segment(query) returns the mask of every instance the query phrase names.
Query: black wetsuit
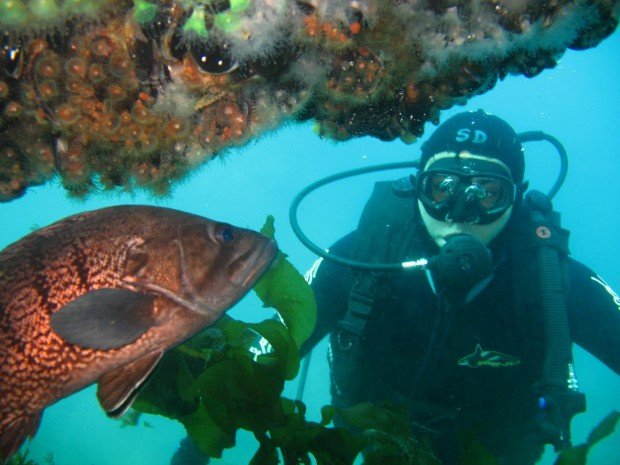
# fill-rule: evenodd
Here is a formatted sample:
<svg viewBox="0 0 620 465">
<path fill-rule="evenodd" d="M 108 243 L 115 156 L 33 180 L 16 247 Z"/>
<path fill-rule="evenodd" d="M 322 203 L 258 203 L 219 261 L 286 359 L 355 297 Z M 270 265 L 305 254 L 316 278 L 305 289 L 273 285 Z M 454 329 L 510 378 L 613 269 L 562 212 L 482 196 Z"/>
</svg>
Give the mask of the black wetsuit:
<svg viewBox="0 0 620 465">
<path fill-rule="evenodd" d="M 455 305 L 435 295 L 424 272 L 395 272 L 382 275 L 363 337 L 349 350 L 344 349 L 338 323 L 345 315 L 354 274 L 345 267 L 324 259 L 312 283 L 318 302 L 318 322 L 316 330 L 304 347 L 304 352 L 330 333 L 331 391 L 335 405 L 348 406 L 365 401 L 390 401 L 411 406 L 413 420 L 433 431 L 429 434 L 435 445 L 435 452 L 445 465 L 459 464 L 462 460 L 463 441 L 475 438 L 504 465 L 533 465 L 544 449 L 535 416 L 539 413 L 534 387 L 540 378 L 545 354 L 543 324 L 540 306 L 526 294 L 537 285 L 528 281 L 528 271 L 518 274 L 514 265 L 515 240 L 508 227 L 492 246 L 494 261 L 493 279 L 470 303 Z M 595 273 L 579 262 L 569 260 L 570 287 L 568 302 L 569 327 L 572 340 L 592 354 L 616 372 L 620 373 L 620 300 Z M 354 232 L 331 246 L 330 251 L 339 256 L 351 257 L 358 233 Z M 418 225 L 420 239 L 416 257 L 433 255 L 437 249 L 423 226 Z"/>
</svg>

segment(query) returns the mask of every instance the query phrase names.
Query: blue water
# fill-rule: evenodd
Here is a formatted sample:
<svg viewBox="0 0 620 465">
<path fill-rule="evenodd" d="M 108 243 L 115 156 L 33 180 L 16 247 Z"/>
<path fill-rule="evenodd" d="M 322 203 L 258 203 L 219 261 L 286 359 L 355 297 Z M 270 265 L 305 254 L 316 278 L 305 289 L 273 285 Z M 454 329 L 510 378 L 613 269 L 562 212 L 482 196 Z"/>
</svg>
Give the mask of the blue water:
<svg viewBox="0 0 620 465">
<path fill-rule="evenodd" d="M 571 230 L 571 248 L 573 256 L 595 270 L 620 293 L 620 224 L 618 204 L 620 191 L 620 31 L 616 33 L 593 50 L 567 52 L 555 69 L 546 71 L 535 78 L 509 77 L 486 94 L 472 99 L 467 106 L 445 111 L 443 119 L 464 109 L 482 108 L 508 120 L 517 131 L 542 130 L 559 138 L 569 152 L 570 164 L 568 177 L 554 204 L 563 214 L 563 225 Z M 255 229 L 260 228 L 268 214 L 275 215 L 278 243 L 296 267 L 303 272 L 316 258 L 294 238 L 287 220 L 288 203 L 300 189 L 318 178 L 347 169 L 387 162 L 409 160 L 419 156 L 419 144 L 386 143 L 368 137 L 340 144 L 317 138 L 309 124 L 293 125 L 267 135 L 243 149 L 232 151 L 221 160 L 214 161 L 177 188 L 170 199 L 158 200 L 145 195 L 99 195 L 82 202 L 67 199 L 61 187 L 50 185 L 31 189 L 24 198 L 0 206 L 0 248 L 29 233 L 32 226 L 43 226 L 72 214 L 114 204 L 145 203 L 171 207 Z M 51 451 L 56 465 L 166 465 L 184 431 L 178 424 L 158 417 L 143 417 L 152 427 L 121 427 L 119 422 L 107 419 L 98 405 L 93 386 L 46 409 L 38 435 L 27 445 L 31 457 L 40 461 Z M 368 175 L 328 188 L 305 201 L 300 211 L 301 224 L 311 237 L 324 247 L 353 228 L 373 182 L 381 176 Z M 620 379 L 609 369 L 581 349 L 575 348 L 577 374 L 588 397 L 588 411 L 573 422 L 574 443 L 583 442 L 591 428 L 613 409 L 620 410 Z M 321 344 L 314 352 L 305 398 L 311 419 L 318 419 L 320 406 L 329 403 L 325 344 Z M 545 190 L 551 186 L 558 169 L 554 151 L 543 143 L 527 145 L 527 177 L 534 188 Z M 596 465 L 616 465 L 620 463 L 620 431 L 592 450 L 589 463 Z M 256 447 L 249 435 L 239 435 L 237 447 L 213 463 L 246 464 Z M 256 321 L 270 316 L 253 295 L 249 295 L 229 313 L 236 318 Z M 289 398 L 295 395 L 296 381 L 285 389 Z M 541 463 L 552 464 L 554 455 L 549 450 Z M 391 172 L 380 177 L 398 177 L 403 173 Z M 619 344 L 617 335 L 609 343 Z"/>
</svg>

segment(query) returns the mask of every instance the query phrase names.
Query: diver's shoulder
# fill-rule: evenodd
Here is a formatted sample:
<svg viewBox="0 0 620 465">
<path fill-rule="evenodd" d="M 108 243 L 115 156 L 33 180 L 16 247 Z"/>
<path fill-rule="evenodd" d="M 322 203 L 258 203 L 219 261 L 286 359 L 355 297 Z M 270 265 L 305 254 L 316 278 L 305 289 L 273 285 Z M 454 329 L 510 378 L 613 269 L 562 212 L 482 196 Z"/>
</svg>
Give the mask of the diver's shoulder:
<svg viewBox="0 0 620 465">
<path fill-rule="evenodd" d="M 359 234 L 357 230 L 355 230 L 341 237 L 329 247 L 328 251 L 339 256 L 349 257 Z"/>
<path fill-rule="evenodd" d="M 590 267 L 573 257 L 568 257 L 567 259 L 571 280 L 578 279 L 590 279 L 594 276 L 597 276 L 597 273 L 593 271 Z"/>
</svg>

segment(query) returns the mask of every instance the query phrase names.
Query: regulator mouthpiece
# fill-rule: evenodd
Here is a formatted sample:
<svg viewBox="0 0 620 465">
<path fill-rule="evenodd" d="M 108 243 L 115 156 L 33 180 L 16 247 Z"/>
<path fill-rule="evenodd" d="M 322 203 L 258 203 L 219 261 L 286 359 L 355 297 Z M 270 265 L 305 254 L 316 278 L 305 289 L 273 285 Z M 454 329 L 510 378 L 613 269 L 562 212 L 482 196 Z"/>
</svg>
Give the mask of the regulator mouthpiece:
<svg viewBox="0 0 620 465">
<path fill-rule="evenodd" d="M 480 241 L 470 235 L 459 234 L 448 237 L 444 246 L 440 249 L 439 254 L 431 259 L 429 266 L 434 280 L 446 290 L 458 294 L 464 294 L 468 292 L 477 284 L 491 274 L 492 267 L 491 254 L 489 249 Z"/>
</svg>

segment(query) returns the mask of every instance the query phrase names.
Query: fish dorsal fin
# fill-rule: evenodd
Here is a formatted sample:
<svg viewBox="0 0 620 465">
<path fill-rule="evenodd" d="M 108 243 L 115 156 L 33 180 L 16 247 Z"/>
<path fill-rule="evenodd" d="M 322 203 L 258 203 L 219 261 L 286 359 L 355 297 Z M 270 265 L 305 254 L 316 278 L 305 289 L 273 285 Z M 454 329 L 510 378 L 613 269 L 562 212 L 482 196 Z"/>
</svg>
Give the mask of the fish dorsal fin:
<svg viewBox="0 0 620 465">
<path fill-rule="evenodd" d="M 13 454 L 17 452 L 20 447 L 27 437 L 33 437 L 38 429 L 42 414 L 38 411 L 33 413 L 19 415 L 18 412 L 12 412 L 16 417 L 12 415 L 13 419 L 7 418 L 0 418 L 0 463 L 9 463 L 9 459 Z"/>
<path fill-rule="evenodd" d="M 155 297 L 146 294 L 124 289 L 104 288 L 88 292 L 67 304 L 52 314 L 51 319 L 51 328 L 67 342 L 81 347 L 99 350 L 117 349 L 132 343 L 152 327 L 154 323 L 153 301 Z"/>
<path fill-rule="evenodd" d="M 97 397 L 102 407 L 106 412 L 108 416 L 116 418 L 121 416 L 129 409 L 139 390 L 153 371 L 163 355 L 163 351 L 156 351 L 148 354 L 113 371 L 106 373 L 99 378 L 98 383 Z"/>
</svg>

